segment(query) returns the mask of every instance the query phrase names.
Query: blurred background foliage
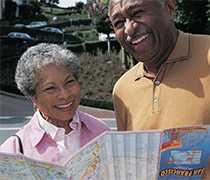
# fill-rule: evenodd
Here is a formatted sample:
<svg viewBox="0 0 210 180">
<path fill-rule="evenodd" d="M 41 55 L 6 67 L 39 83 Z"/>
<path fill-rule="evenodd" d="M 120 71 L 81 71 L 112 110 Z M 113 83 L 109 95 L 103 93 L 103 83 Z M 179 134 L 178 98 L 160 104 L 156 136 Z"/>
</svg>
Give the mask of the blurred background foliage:
<svg viewBox="0 0 210 180">
<path fill-rule="evenodd" d="M 16 6 L 12 0 L 6 0 L 7 2 L 5 6 L 4 19 L 0 20 L 0 34 L 2 38 L 0 42 L 1 46 L 0 51 L 1 62 L 4 67 L 0 73 L 0 86 L 13 91 L 15 89 L 14 76 L 15 66 L 20 55 L 28 46 L 27 44 L 13 43 L 8 44 L 4 43 L 4 36 L 8 34 L 11 31 L 25 32 L 34 37 L 39 41 L 44 42 L 53 42 L 62 44 L 67 48 L 78 54 L 80 58 L 82 66 L 81 77 L 80 81 L 82 86 L 82 104 L 97 107 L 103 107 L 108 109 L 112 109 L 111 100 L 111 94 L 113 86 L 119 77 L 137 62 L 123 50 L 117 42 L 115 38 L 113 40 L 111 37 L 113 30 L 107 14 L 109 0 L 87 0 L 86 4 L 78 1 L 74 7 L 64 8 L 59 8 L 57 5 L 58 0 L 53 0 L 49 1 L 49 4 L 44 4 L 36 0 L 30 2 L 32 3 L 19 6 L 19 16 L 15 18 L 15 10 Z M 210 0 L 177 0 L 177 5 L 175 21 L 177 28 L 183 31 L 186 32 L 201 34 L 210 34 Z M 56 27 L 62 30 L 64 34 L 57 34 L 45 32 L 38 29 L 28 29 L 24 27 L 14 27 L 18 23 L 26 25 L 33 21 L 39 21 L 39 20 L 48 22 L 48 26 Z M 100 40 L 100 34 L 107 34 L 106 40 Z M 80 41 L 75 43 L 72 36 L 77 37 Z M 8 48 L 13 50 L 6 51 Z M 98 101 L 89 101 L 94 99 Z M 97 103 L 100 99 L 100 105 Z M 4 54 L 6 58 L 2 58 Z M 95 70 L 97 66 L 98 71 Z"/>
<path fill-rule="evenodd" d="M 107 13 L 109 0 L 87 0 L 87 3 L 85 4 L 79 1 L 76 4 L 74 8 L 70 7 L 65 9 L 63 8 L 57 8 L 56 4 L 60 0 L 50 0 L 49 4 L 50 8 L 44 6 L 38 1 L 34 0 L 28 5 L 20 5 L 20 15 L 21 21 L 26 21 L 26 25 L 30 19 L 37 20 L 43 19 L 48 20 L 48 23 L 64 22 L 68 21 L 72 19 L 84 19 L 88 18 L 92 20 L 93 25 L 95 25 L 97 30 L 106 34 L 108 34 L 112 32 L 111 24 L 110 24 Z M 203 34 L 210 34 L 210 0 L 176 0 L 177 4 L 176 18 L 175 22 L 177 27 L 181 30 L 187 32 Z M 7 0 L 5 7 L 5 18 L 11 21 L 15 20 L 13 13 L 16 12 L 12 9 L 16 8 L 12 0 Z M 56 16 L 56 21 L 52 18 Z"/>
<path fill-rule="evenodd" d="M 185 32 L 195 33 L 200 34 L 210 34 L 210 0 L 177 0 L 176 13 L 175 21 L 177 28 Z M 102 0 L 97 2 L 93 0 L 89 0 L 88 2 L 94 6 L 92 14 L 98 31 L 103 33 L 108 34 L 112 32 L 112 29 L 108 27 L 111 25 L 108 18 L 107 12 L 109 0 Z"/>
<path fill-rule="evenodd" d="M 208 0 L 177 0 L 176 22 L 176 26 L 180 29 L 186 32 L 196 33 L 203 34 L 210 34 L 210 1 Z"/>
</svg>

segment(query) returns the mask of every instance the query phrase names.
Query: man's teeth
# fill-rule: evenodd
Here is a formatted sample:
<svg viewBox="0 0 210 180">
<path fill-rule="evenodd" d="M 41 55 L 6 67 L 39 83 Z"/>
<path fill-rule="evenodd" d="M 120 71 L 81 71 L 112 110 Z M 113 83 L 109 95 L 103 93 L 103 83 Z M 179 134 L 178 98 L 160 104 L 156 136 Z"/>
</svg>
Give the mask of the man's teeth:
<svg viewBox="0 0 210 180">
<path fill-rule="evenodd" d="M 67 108 L 71 106 L 72 104 L 72 102 L 69 103 L 64 105 L 62 105 L 56 106 L 59 108 Z"/>
<path fill-rule="evenodd" d="M 136 44 L 139 43 L 144 40 L 148 37 L 148 34 L 147 34 L 145 35 L 144 35 L 137 39 L 133 41 L 132 40 L 132 44 Z"/>
</svg>

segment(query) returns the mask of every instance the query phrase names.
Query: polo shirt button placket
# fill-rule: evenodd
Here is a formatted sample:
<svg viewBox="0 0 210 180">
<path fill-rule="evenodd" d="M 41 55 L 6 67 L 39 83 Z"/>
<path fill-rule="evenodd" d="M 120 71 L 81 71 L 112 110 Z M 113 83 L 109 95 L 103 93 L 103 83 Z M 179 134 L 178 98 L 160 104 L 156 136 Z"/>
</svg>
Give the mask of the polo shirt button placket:
<svg viewBox="0 0 210 180">
<path fill-rule="evenodd" d="M 153 100 L 155 104 L 156 103 L 158 102 L 158 98 L 156 97 L 155 96 Z"/>
<path fill-rule="evenodd" d="M 159 88 L 160 82 L 159 80 L 155 80 L 154 82 L 154 86 L 153 99 L 153 112 L 155 113 L 159 112 L 159 98 L 160 88 L 159 90 L 160 86 Z"/>
</svg>

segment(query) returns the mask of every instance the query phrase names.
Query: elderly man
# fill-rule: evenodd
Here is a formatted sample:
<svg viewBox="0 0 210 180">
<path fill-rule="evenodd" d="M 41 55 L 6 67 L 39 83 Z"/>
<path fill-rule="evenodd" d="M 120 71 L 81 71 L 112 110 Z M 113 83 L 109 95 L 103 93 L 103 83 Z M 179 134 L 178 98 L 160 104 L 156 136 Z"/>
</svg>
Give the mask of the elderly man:
<svg viewBox="0 0 210 180">
<path fill-rule="evenodd" d="M 133 130 L 156 129 L 161 129 L 189 125 L 210 124 L 210 36 L 204 35 L 198 35 L 186 33 L 178 30 L 175 26 L 174 20 L 176 0 L 110 0 L 109 9 L 109 16 L 113 26 L 117 39 L 127 52 L 133 56 L 139 63 L 132 68 L 121 77 L 115 85 L 113 92 L 113 99 L 116 115 L 118 130 Z"/>
</svg>

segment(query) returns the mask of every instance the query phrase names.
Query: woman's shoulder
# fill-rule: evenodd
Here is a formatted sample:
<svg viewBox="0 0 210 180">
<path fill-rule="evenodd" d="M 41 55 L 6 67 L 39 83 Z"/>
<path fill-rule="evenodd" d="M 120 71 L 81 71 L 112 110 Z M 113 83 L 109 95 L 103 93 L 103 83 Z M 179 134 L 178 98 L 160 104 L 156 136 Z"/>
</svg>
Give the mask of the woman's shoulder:
<svg viewBox="0 0 210 180">
<path fill-rule="evenodd" d="M 18 146 L 16 145 L 18 145 L 18 141 L 17 137 L 13 136 L 11 136 L 3 142 L 0 146 L 0 152 L 5 153 L 11 153 L 15 154 L 19 152 L 18 150 Z"/>
<path fill-rule="evenodd" d="M 84 123 L 87 127 L 92 129 L 93 128 L 102 128 L 108 130 L 109 130 L 109 128 L 107 124 L 98 118 L 90 114 L 80 111 L 78 111 L 79 117 L 81 122 Z"/>
<path fill-rule="evenodd" d="M 24 138 L 24 136 L 28 136 L 27 134 L 31 133 L 31 129 L 34 125 L 36 120 L 34 119 L 34 115 L 30 120 L 13 135 L 7 138 L 0 146 L 0 152 L 13 153 L 17 153 L 18 151 L 19 144 L 18 137 L 19 137 L 22 142 Z M 28 140 L 28 137 L 27 138 Z"/>
</svg>

